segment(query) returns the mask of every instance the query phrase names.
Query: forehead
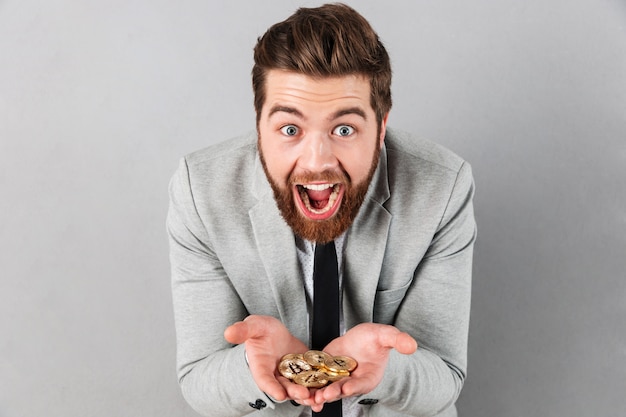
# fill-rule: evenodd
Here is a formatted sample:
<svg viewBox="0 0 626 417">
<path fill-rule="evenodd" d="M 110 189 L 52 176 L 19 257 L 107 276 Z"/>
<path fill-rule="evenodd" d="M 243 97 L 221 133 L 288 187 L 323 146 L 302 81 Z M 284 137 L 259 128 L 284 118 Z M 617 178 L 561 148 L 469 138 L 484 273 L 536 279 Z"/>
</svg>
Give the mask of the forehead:
<svg viewBox="0 0 626 417">
<path fill-rule="evenodd" d="M 334 111 L 337 107 L 348 106 L 355 106 L 362 107 L 365 112 L 373 112 L 370 103 L 370 83 L 366 77 L 358 74 L 338 77 L 313 77 L 291 71 L 275 70 L 270 70 L 267 75 L 265 88 L 266 98 L 264 105 L 264 113 L 267 113 L 267 109 L 282 105 L 290 105 L 313 109 L 317 111 L 324 109 Z"/>
</svg>

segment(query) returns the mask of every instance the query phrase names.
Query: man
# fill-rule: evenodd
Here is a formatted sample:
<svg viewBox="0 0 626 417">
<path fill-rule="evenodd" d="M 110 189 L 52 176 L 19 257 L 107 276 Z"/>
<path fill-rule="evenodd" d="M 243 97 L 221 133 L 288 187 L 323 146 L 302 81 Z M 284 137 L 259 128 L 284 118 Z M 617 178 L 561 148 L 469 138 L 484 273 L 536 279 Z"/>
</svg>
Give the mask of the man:
<svg viewBox="0 0 626 417">
<path fill-rule="evenodd" d="M 465 377 L 472 260 L 475 226 L 472 206 L 473 182 L 468 163 L 441 147 L 386 127 L 391 104 L 389 55 L 364 17 L 343 4 L 300 10 L 285 21 L 272 26 L 256 44 L 253 76 L 258 131 L 185 156 L 170 185 L 170 208 L 167 222 L 171 248 L 172 286 L 178 345 L 178 375 L 184 397 L 200 413 L 209 416 L 238 416 L 256 412 L 260 415 L 293 416 L 327 413 L 337 416 L 455 416 L 455 404 Z M 306 388 L 280 376 L 276 366 L 286 353 L 302 353 L 313 347 L 333 355 L 351 355 L 359 364 L 350 376 L 319 389 Z M 323 343 L 316 334 L 330 330 Z M 326 249 L 323 262 L 316 253 Z"/>
</svg>

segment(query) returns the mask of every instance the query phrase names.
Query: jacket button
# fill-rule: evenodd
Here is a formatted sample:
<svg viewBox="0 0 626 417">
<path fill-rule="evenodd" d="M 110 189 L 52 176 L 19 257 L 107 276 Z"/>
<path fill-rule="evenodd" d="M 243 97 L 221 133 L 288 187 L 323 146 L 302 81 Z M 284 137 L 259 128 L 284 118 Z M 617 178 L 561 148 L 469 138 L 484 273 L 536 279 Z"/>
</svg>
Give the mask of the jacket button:
<svg viewBox="0 0 626 417">
<path fill-rule="evenodd" d="M 373 405 L 378 403 L 380 401 L 377 399 L 363 399 L 358 402 L 358 404 L 365 405 Z"/>
<path fill-rule="evenodd" d="M 267 404 L 262 400 L 261 399 L 257 399 L 255 403 L 249 402 L 250 407 L 255 408 L 253 409 L 261 410 L 261 409 L 266 407 Z"/>
</svg>

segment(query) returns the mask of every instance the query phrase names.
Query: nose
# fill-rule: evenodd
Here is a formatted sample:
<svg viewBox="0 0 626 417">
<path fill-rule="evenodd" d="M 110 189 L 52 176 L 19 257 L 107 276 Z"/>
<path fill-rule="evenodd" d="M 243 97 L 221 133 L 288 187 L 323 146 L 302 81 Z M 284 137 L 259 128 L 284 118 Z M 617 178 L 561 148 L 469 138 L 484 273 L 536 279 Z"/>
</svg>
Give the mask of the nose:
<svg viewBox="0 0 626 417">
<path fill-rule="evenodd" d="M 327 170 L 333 170 L 339 165 L 333 149 L 332 139 L 327 134 L 321 133 L 315 133 L 309 132 L 302 142 L 303 146 L 301 155 L 299 159 L 299 167 L 311 172 L 321 172 Z"/>
</svg>

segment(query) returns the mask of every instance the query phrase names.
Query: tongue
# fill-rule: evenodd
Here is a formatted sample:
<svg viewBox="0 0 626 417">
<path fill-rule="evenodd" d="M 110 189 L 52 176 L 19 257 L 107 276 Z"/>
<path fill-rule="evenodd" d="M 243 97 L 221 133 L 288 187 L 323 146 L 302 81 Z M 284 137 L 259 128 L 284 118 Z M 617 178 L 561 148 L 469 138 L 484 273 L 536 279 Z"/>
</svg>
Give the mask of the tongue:
<svg viewBox="0 0 626 417">
<path fill-rule="evenodd" d="M 318 191 L 316 190 L 306 190 L 312 207 L 319 209 L 325 207 L 332 193 L 332 187 L 327 189 Z"/>
</svg>

